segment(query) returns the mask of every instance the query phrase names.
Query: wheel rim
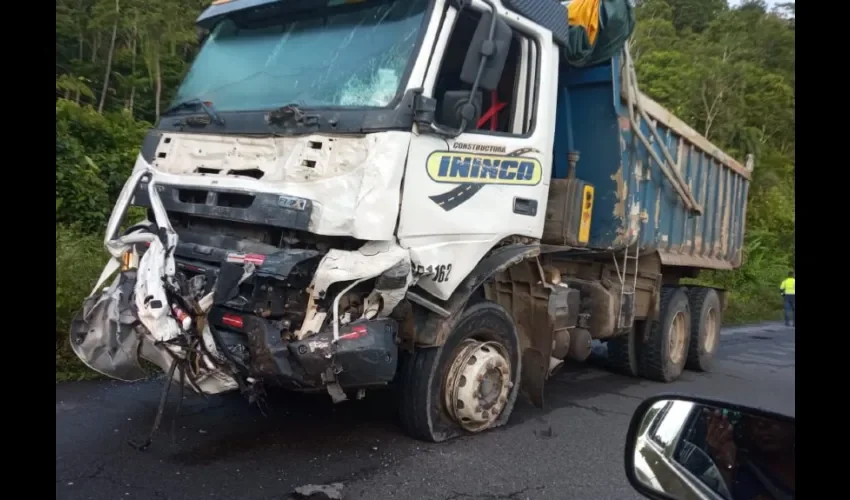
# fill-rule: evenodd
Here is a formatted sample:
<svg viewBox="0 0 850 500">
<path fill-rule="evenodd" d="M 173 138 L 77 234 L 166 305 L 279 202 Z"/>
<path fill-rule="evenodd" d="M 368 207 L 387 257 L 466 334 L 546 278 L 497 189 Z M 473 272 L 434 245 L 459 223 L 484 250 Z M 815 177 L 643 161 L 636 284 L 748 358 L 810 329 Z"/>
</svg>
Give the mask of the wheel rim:
<svg viewBox="0 0 850 500">
<path fill-rule="evenodd" d="M 714 308 L 710 308 L 706 314 L 704 348 L 705 352 L 712 353 L 716 347 L 718 327 L 719 325 L 717 312 Z"/>
<path fill-rule="evenodd" d="M 445 401 L 448 412 L 459 425 L 468 431 L 475 432 L 488 428 L 495 422 L 506 406 L 510 390 L 513 386 L 511 379 L 511 366 L 506 348 L 496 342 L 485 342 L 469 339 L 461 344 L 447 374 L 445 384 Z"/>
<path fill-rule="evenodd" d="M 686 326 L 686 319 L 684 313 L 680 311 L 676 313 L 671 323 L 668 334 L 669 342 L 668 354 L 670 361 L 674 364 L 680 363 L 684 357 L 685 338 Z"/>
</svg>

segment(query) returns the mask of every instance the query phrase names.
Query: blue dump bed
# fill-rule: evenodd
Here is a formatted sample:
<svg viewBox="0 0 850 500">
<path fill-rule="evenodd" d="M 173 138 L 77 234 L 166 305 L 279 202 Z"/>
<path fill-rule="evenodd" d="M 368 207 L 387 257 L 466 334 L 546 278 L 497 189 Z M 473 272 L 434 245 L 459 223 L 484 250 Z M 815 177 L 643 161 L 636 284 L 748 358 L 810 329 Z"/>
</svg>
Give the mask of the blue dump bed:
<svg viewBox="0 0 850 500">
<path fill-rule="evenodd" d="M 575 169 L 575 178 L 594 184 L 595 192 L 588 247 L 596 249 L 617 249 L 633 243 L 635 237 L 643 251 L 658 251 L 663 265 L 718 269 L 731 269 L 741 265 L 747 198 L 752 167 L 741 165 L 654 101 L 639 93 L 629 99 L 626 89 L 632 88 L 633 74 L 624 71 L 619 55 L 605 64 L 585 68 L 565 67 L 560 76 L 553 178 L 568 177 L 568 151 L 578 151 L 580 156 Z M 629 110 L 629 100 L 636 104 L 632 119 Z M 633 124 L 639 124 L 640 135 L 634 132 Z M 647 144 L 655 151 L 655 158 L 649 151 Z M 652 131 L 653 122 L 658 135 Z"/>
</svg>

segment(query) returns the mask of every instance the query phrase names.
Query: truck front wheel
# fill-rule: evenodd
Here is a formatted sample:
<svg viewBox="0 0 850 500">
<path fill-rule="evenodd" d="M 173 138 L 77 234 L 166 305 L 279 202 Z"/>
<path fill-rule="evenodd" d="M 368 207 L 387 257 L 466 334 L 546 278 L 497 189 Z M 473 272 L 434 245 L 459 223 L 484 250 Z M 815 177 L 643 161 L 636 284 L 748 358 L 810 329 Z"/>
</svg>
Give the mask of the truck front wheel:
<svg viewBox="0 0 850 500">
<path fill-rule="evenodd" d="M 661 290 L 660 316 L 658 320 L 653 322 L 648 340 L 640 350 L 640 371 L 642 376 L 648 379 L 663 382 L 671 382 L 677 379 L 682 373 L 688 354 L 691 330 L 691 316 L 687 294 L 683 289 L 675 287 L 666 287 Z"/>
<path fill-rule="evenodd" d="M 402 426 L 409 435 L 421 440 L 439 442 L 468 433 L 475 433 L 504 425 L 511 415 L 519 387 L 519 375 L 521 371 L 518 336 L 510 315 L 499 305 L 489 301 L 483 301 L 470 306 L 460 318 L 442 347 L 419 348 L 404 357 L 401 376 L 400 413 Z"/>
</svg>

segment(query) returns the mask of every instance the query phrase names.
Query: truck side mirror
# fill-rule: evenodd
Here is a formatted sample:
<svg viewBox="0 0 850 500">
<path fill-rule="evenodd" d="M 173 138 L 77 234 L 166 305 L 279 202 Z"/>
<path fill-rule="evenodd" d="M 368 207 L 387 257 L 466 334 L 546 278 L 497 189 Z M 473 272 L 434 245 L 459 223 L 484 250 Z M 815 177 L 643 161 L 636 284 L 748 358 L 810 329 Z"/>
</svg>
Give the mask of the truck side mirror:
<svg viewBox="0 0 850 500">
<path fill-rule="evenodd" d="M 470 124 L 476 124 L 481 114 L 483 96 L 481 91 L 476 91 L 474 95 L 470 96 L 470 92 L 463 90 L 450 90 L 445 92 L 440 100 L 440 111 L 437 121 L 442 124 L 454 128 L 460 128 L 464 122 Z M 469 102 L 473 106 L 466 106 Z"/>
<path fill-rule="evenodd" d="M 460 81 L 472 85 L 478 82 L 478 87 L 487 90 L 495 90 L 499 84 L 508 54 L 513 33 L 509 25 L 494 12 L 483 12 L 479 21 L 466 54 L 460 75 Z M 497 16 L 493 24 L 493 15 Z"/>
</svg>

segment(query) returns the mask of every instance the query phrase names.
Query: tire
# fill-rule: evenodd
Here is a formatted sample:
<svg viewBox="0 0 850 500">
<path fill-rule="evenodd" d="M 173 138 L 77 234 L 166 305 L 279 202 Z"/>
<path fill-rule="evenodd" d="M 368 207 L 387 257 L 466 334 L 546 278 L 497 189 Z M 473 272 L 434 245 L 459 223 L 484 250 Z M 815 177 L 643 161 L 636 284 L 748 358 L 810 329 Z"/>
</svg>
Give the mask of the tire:
<svg viewBox="0 0 850 500">
<path fill-rule="evenodd" d="M 640 351 L 640 373 L 644 378 L 661 382 L 672 382 L 679 378 L 684 368 L 688 353 L 691 323 L 688 296 L 682 288 L 674 287 L 662 288 L 659 320 L 653 321 L 648 340 L 642 347 Z M 671 337 L 677 338 L 676 342 L 671 347 Z M 674 322 L 677 332 L 673 333 Z"/>
<path fill-rule="evenodd" d="M 610 370 L 617 373 L 628 376 L 635 377 L 639 376 L 639 353 L 637 339 L 639 334 L 642 330 L 643 326 L 642 322 L 636 322 L 631 331 L 626 335 L 612 338 L 606 342 L 607 350 L 607 365 Z"/>
<path fill-rule="evenodd" d="M 493 302 L 484 300 L 468 307 L 456 324 L 442 347 L 421 348 L 404 355 L 399 388 L 399 414 L 402 427 L 410 436 L 423 441 L 440 442 L 456 437 L 502 426 L 508 421 L 513 410 L 520 385 L 521 366 L 518 333 L 512 319 L 505 309 Z M 481 388 L 482 383 L 473 385 L 466 382 L 473 373 L 486 373 L 489 387 L 493 387 L 486 404 L 465 405 L 473 388 Z M 487 360 L 505 370 L 498 373 L 494 370 L 474 371 L 475 367 L 482 367 Z M 470 411 L 487 421 L 484 425 L 474 419 L 461 423 L 460 415 L 469 415 Z M 447 399 L 445 391 L 453 389 L 456 397 Z M 497 415 L 488 411 L 488 404 L 497 408 Z M 508 362 L 506 370 L 501 360 Z"/>
<path fill-rule="evenodd" d="M 685 367 L 690 370 L 702 372 L 709 371 L 720 340 L 720 330 L 722 322 L 722 313 L 719 295 L 714 289 L 698 287 L 689 289 L 688 296 L 692 313 L 691 334 L 687 359 Z"/>
</svg>

